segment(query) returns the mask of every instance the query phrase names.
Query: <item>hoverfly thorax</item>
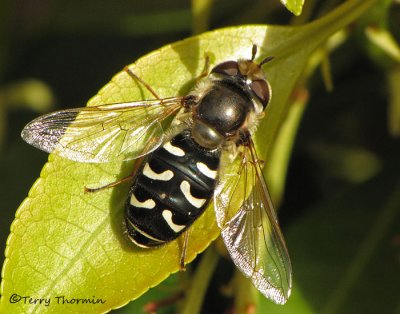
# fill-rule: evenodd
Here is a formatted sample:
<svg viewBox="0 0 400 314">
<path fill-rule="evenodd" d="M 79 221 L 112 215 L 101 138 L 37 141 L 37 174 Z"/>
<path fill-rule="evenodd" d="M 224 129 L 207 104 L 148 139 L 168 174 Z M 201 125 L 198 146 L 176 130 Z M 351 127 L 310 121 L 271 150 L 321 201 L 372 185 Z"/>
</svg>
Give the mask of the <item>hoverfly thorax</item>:
<svg viewBox="0 0 400 314">
<path fill-rule="evenodd" d="M 192 135 L 195 141 L 200 145 L 208 149 L 215 149 L 221 146 L 225 141 L 238 136 L 245 127 L 247 123 L 249 116 L 261 114 L 270 100 L 270 86 L 261 67 L 265 63 L 267 59 L 259 64 L 254 63 L 254 53 L 251 60 L 225 61 L 216 65 L 211 71 L 209 77 L 210 82 L 208 90 L 204 92 L 194 111 Z"/>
</svg>

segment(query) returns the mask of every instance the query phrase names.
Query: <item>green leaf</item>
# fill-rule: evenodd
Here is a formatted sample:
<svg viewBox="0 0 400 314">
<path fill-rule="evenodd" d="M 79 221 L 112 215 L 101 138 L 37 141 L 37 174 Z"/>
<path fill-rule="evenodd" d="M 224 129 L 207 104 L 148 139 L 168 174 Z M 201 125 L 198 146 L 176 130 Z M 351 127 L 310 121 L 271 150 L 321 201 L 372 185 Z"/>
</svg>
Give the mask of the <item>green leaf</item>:
<svg viewBox="0 0 400 314">
<path fill-rule="evenodd" d="M 280 0 L 283 5 L 290 11 L 295 15 L 298 16 L 302 13 L 302 9 L 304 4 L 304 0 Z"/>
<path fill-rule="evenodd" d="M 156 287 L 152 288 L 145 294 L 140 298 L 136 300 L 131 302 L 125 306 L 118 309 L 112 310 L 112 314 L 148 314 L 151 308 L 157 308 L 157 314 L 164 314 L 171 313 L 171 308 L 175 305 L 173 300 L 179 300 L 182 296 L 182 286 L 184 279 L 182 275 L 186 275 L 186 273 L 177 273 L 170 276 Z M 170 301 L 170 305 L 168 301 Z M 157 304 L 162 303 L 159 305 Z"/>
<path fill-rule="evenodd" d="M 48 163 L 44 167 L 41 174 L 17 212 L 7 244 L 5 263 L 3 267 L 0 312 L 5 313 L 61 312 L 70 313 L 103 312 L 121 306 L 138 297 L 173 273 L 178 271 L 182 245 L 182 238 L 157 249 L 139 249 L 127 240 L 123 224 L 123 208 L 129 187 L 125 185 L 91 194 L 84 194 L 84 186 L 98 187 L 127 176 L 132 170 L 133 162 L 101 164 L 84 164 L 69 161 L 50 154 Z M 246 26 L 223 29 L 207 33 L 166 46 L 143 57 L 131 66 L 134 72 L 150 85 L 163 97 L 185 94 L 192 88 L 196 77 L 203 71 L 206 52 L 210 55 L 212 64 L 231 59 L 250 58 L 253 43 L 259 47 L 258 59 L 268 56 L 276 57 L 265 68 L 273 90 L 273 99 L 255 137 L 260 157 L 264 159 L 270 154 L 271 148 L 288 110 L 288 98 L 310 55 L 320 44 L 336 31 L 352 21 L 376 1 L 354 0 L 348 2 L 324 18 L 302 27 Z M 150 94 L 123 72 L 116 75 L 87 105 L 91 106 L 113 102 L 128 101 L 151 98 Z M 219 235 L 211 205 L 191 228 L 186 261 L 190 262 Z M 48 307 L 39 302 L 39 298 L 49 298 L 51 303 Z M 77 304 L 77 299 L 90 299 L 93 303 Z M 76 304 L 63 304 L 62 296 Z M 18 300 L 18 296 L 27 297 Z M 100 299 L 105 302 L 95 302 Z"/>
</svg>

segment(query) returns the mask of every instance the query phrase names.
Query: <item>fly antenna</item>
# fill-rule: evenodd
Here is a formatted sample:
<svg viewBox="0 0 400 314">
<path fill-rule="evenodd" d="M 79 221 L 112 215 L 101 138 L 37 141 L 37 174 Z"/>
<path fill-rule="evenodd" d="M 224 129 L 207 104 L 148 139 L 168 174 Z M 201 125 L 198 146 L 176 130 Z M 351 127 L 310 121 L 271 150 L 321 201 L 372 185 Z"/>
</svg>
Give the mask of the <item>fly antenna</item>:
<svg viewBox="0 0 400 314">
<path fill-rule="evenodd" d="M 272 60 L 273 59 L 275 58 L 273 56 L 269 56 L 267 57 L 260 62 L 259 65 L 260 67 L 266 63 Z"/>
<path fill-rule="evenodd" d="M 253 44 L 252 49 L 252 54 L 251 61 L 254 61 L 257 51 L 257 45 Z"/>
<path fill-rule="evenodd" d="M 254 61 L 258 49 L 256 44 L 253 44 L 252 49 L 252 54 L 251 61 Z M 273 56 L 269 56 L 264 59 L 258 64 L 260 67 L 266 63 L 270 61 L 275 58 Z"/>
</svg>

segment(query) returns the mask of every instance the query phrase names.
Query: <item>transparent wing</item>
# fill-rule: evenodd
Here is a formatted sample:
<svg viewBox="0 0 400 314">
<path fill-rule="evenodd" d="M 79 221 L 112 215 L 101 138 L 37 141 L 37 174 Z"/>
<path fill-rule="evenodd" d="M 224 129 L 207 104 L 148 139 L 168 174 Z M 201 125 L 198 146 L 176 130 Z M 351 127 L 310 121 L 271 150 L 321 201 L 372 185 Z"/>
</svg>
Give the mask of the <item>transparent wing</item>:
<svg viewBox="0 0 400 314">
<path fill-rule="evenodd" d="M 221 229 L 221 234 L 228 251 L 237 267 L 249 278 L 257 289 L 268 298 L 279 304 L 284 304 L 290 295 L 292 282 L 291 266 L 288 253 L 277 219 L 260 166 L 257 160 L 254 146 L 251 141 L 249 146 L 244 147 L 243 153 L 239 155 L 233 163 L 229 161 L 227 154 L 223 155 L 219 182 L 216 189 L 214 201 L 218 225 Z"/>
<path fill-rule="evenodd" d="M 185 97 L 176 97 L 161 100 L 155 100 L 102 105 L 93 107 L 87 107 L 58 111 L 39 117 L 24 127 L 21 136 L 27 143 L 47 152 L 52 152 L 63 157 L 80 162 L 104 162 L 134 159 L 146 154 L 157 148 L 163 140 L 163 132 L 161 121 L 179 110 L 185 101 Z"/>
</svg>

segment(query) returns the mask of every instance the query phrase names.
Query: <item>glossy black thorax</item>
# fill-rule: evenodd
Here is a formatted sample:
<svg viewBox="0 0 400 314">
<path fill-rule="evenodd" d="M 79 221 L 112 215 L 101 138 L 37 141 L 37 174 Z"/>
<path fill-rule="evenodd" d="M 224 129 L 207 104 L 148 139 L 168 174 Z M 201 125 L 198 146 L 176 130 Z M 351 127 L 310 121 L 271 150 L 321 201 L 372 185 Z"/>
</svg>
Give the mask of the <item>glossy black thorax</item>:
<svg viewBox="0 0 400 314">
<path fill-rule="evenodd" d="M 252 107 L 252 102 L 250 97 L 238 83 L 230 80 L 222 80 L 213 82 L 212 86 L 198 103 L 196 110 L 196 118 L 207 124 L 215 129 L 223 136 L 228 136 L 236 132 L 243 124 L 246 120 L 248 114 Z"/>
</svg>

